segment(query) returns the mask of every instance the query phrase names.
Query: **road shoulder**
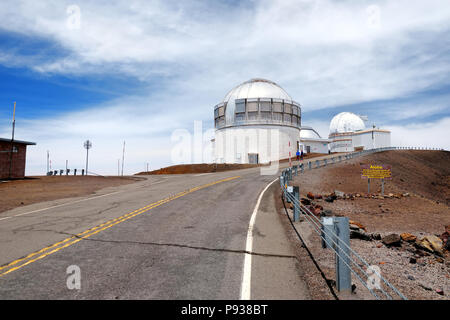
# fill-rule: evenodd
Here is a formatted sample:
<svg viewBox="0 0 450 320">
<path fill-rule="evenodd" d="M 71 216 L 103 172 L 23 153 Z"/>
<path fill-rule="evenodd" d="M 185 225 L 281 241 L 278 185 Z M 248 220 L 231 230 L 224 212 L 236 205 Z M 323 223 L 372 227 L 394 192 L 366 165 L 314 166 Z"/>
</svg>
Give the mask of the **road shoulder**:
<svg viewBox="0 0 450 320">
<path fill-rule="evenodd" d="M 276 181 L 266 192 L 263 197 L 256 218 L 253 234 L 253 252 L 251 280 L 251 299 L 268 299 L 305 300 L 311 298 L 296 252 L 289 239 L 282 221 L 282 216 L 277 212 L 275 199 L 272 194 L 278 190 L 279 186 Z"/>
</svg>

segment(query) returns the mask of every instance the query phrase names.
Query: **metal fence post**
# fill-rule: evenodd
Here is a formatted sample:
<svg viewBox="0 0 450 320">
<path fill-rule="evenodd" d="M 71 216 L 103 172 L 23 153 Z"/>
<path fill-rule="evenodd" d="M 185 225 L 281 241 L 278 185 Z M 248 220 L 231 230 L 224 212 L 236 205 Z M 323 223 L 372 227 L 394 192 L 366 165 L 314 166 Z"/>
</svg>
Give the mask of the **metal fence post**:
<svg viewBox="0 0 450 320">
<path fill-rule="evenodd" d="M 302 162 L 301 167 L 301 172 L 303 175 L 304 171 L 304 165 Z"/>
<path fill-rule="evenodd" d="M 310 161 L 308 162 L 309 170 L 313 169 L 312 168 L 312 165 Z"/>
<path fill-rule="evenodd" d="M 319 166 L 319 160 L 316 160 L 316 168 L 320 167 Z"/>
<path fill-rule="evenodd" d="M 299 205 L 297 205 L 294 201 L 294 222 L 298 222 L 299 220 L 300 213 L 300 209 Z M 298 201 L 299 204 L 300 202 L 300 197 L 299 186 L 293 186 L 293 193 L 294 199 Z"/>
<path fill-rule="evenodd" d="M 349 267 L 350 263 L 350 249 L 349 251 L 350 244 L 349 217 L 335 217 L 334 219 L 336 235 L 338 236 L 336 243 L 337 243 L 336 250 L 337 251 L 336 258 L 336 284 L 338 292 L 349 290 L 351 290 L 351 271 Z"/>
</svg>

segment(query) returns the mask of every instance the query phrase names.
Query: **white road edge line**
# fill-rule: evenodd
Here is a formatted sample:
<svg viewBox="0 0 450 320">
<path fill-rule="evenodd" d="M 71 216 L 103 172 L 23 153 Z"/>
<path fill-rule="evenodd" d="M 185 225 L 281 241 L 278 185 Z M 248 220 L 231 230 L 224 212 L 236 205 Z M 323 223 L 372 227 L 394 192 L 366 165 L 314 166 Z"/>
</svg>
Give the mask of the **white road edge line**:
<svg viewBox="0 0 450 320">
<path fill-rule="evenodd" d="M 244 260 L 244 264 L 240 296 L 240 300 L 250 300 L 251 294 L 251 269 L 252 255 L 245 252 Z M 261 193 L 258 199 L 250 220 L 247 234 L 246 247 L 246 252 L 252 252 L 253 242 L 253 230 L 257 214 L 261 200 L 265 192 L 273 183 L 280 178 L 276 178 L 276 179 L 269 183 Z"/>
<path fill-rule="evenodd" d="M 119 191 L 115 192 L 106 194 L 79 200 L 71 202 L 65 203 L 58 205 L 40 209 L 28 212 L 15 215 L 2 218 L 0 218 L 0 221 L 12 218 L 30 214 L 47 210 L 64 206 L 77 203 L 86 201 L 103 197 L 108 196 L 119 193 L 124 192 L 122 191 Z"/>
</svg>

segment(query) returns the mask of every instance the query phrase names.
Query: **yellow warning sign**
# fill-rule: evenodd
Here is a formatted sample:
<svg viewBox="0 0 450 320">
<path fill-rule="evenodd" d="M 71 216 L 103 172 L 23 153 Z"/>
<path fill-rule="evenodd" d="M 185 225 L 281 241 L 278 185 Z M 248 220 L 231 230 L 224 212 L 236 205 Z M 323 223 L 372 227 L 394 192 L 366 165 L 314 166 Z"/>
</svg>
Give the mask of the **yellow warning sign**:
<svg viewBox="0 0 450 320">
<path fill-rule="evenodd" d="M 363 178 L 376 179 L 385 179 L 389 180 L 392 179 L 391 166 L 389 165 L 361 165 L 361 177 Z"/>
</svg>

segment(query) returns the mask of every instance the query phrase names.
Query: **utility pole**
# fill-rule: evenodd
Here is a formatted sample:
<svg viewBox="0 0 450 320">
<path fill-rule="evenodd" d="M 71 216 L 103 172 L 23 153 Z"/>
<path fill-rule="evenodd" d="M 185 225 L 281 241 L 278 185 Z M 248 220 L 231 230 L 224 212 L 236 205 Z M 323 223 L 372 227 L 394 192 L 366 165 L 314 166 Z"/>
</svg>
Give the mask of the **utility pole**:
<svg viewBox="0 0 450 320">
<path fill-rule="evenodd" d="M 118 159 L 118 176 L 120 176 L 120 159 Z"/>
<path fill-rule="evenodd" d="M 66 160 L 66 169 L 65 167 L 66 171 L 67 173 L 68 165 L 68 160 Z"/>
<path fill-rule="evenodd" d="M 147 172 L 149 172 L 149 163 L 147 161 Z"/>
<path fill-rule="evenodd" d="M 84 143 L 84 147 L 87 151 L 86 162 L 86 175 L 88 175 L 88 153 L 90 148 L 92 148 L 92 144 L 91 141 L 87 140 Z"/>
<path fill-rule="evenodd" d="M 50 170 L 49 161 L 49 152 L 47 149 L 47 174 Z"/>
<path fill-rule="evenodd" d="M 13 116 L 12 129 L 11 149 L 10 156 L 9 176 L 9 179 L 13 178 L 12 177 L 12 164 L 13 160 L 14 144 L 15 125 L 15 118 L 16 102 L 14 102 Z"/>
<path fill-rule="evenodd" d="M 122 170 L 121 174 L 123 177 L 124 162 L 125 148 L 125 141 L 124 141 L 123 145 L 123 149 L 122 164 Z"/>
</svg>

